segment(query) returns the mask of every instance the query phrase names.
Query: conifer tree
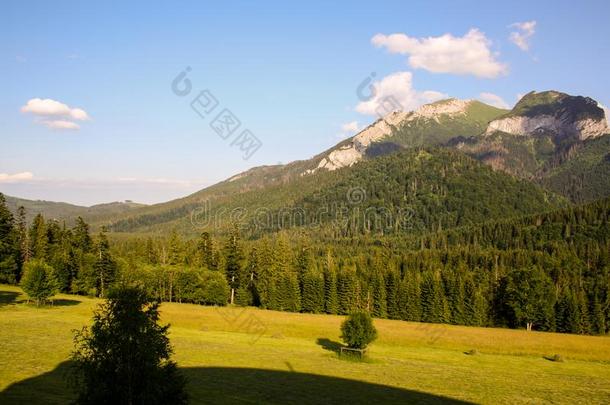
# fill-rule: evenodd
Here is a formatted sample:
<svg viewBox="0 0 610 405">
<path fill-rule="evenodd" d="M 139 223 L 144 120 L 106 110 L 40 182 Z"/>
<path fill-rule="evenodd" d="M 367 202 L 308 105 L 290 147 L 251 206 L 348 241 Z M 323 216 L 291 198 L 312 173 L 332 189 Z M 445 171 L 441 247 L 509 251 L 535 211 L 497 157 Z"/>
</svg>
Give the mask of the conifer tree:
<svg viewBox="0 0 610 405">
<path fill-rule="evenodd" d="M 115 280 L 117 275 L 117 265 L 111 255 L 109 243 L 106 234 L 106 230 L 103 228 L 100 232 L 96 249 L 96 260 L 94 266 L 97 277 L 97 295 L 104 298 L 108 289 Z"/>
<path fill-rule="evenodd" d="M 324 278 L 321 272 L 316 268 L 310 268 L 305 274 L 303 278 L 302 309 L 304 312 L 319 313 L 324 312 L 324 301 L 325 291 Z"/>
<path fill-rule="evenodd" d="M 373 300 L 372 311 L 372 315 L 376 317 L 383 318 L 387 317 L 387 303 L 386 284 L 384 276 L 380 269 L 376 269 L 378 270 L 373 272 L 371 282 L 371 287 Z M 391 292 L 397 296 L 397 291 Z"/>
<path fill-rule="evenodd" d="M 409 321 L 418 322 L 422 321 L 422 304 L 421 281 L 420 274 L 415 272 L 407 271 L 404 278 L 405 288 L 405 315 L 404 319 Z"/>
<path fill-rule="evenodd" d="M 356 299 L 358 291 L 357 278 L 353 266 L 346 266 L 344 265 L 338 273 L 337 282 L 337 288 L 338 306 L 339 314 L 348 314 L 357 309 L 357 303 Z"/>
<path fill-rule="evenodd" d="M 225 259 L 226 257 L 225 272 L 230 289 L 230 303 L 234 305 L 235 297 L 235 292 L 238 287 L 239 289 L 239 279 L 242 269 L 243 254 L 241 248 L 239 230 L 235 224 L 231 230 L 225 248 Z"/>
<path fill-rule="evenodd" d="M 329 251 L 326 257 L 324 272 L 324 309 L 326 313 L 331 314 L 337 314 L 338 312 L 337 280 L 337 275 L 335 266 L 334 261 Z"/>
<path fill-rule="evenodd" d="M 76 221 L 76 223 L 72 230 L 72 235 L 74 246 L 78 249 L 80 249 L 83 253 L 87 253 L 91 251 L 93 246 L 93 242 L 90 233 L 89 225 L 79 216 Z"/>
<path fill-rule="evenodd" d="M 26 212 L 25 208 L 23 206 L 19 206 L 17 213 L 16 227 L 17 235 L 17 243 L 19 252 L 18 259 L 18 276 L 16 281 L 18 282 L 23 272 L 23 268 L 25 264 L 29 259 L 31 254 L 30 251 L 29 240 L 29 236 L 27 227 Z"/>
<path fill-rule="evenodd" d="M 33 258 L 42 260 L 46 260 L 47 250 L 47 235 L 46 226 L 44 218 L 41 214 L 37 214 L 34 218 L 29 232 L 30 236 L 30 250 Z"/>
<path fill-rule="evenodd" d="M 13 284 L 17 282 L 19 278 L 19 258 L 17 246 L 17 241 L 14 226 L 14 217 L 7 207 L 4 195 L 0 192 L 0 282 L 5 282 Z"/>
</svg>

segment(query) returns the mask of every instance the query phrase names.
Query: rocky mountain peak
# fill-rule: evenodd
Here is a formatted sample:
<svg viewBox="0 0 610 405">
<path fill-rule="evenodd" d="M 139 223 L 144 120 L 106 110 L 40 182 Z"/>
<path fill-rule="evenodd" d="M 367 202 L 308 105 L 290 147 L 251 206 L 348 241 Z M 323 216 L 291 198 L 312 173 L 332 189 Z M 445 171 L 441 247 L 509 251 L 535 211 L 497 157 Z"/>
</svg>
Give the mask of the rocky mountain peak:
<svg viewBox="0 0 610 405">
<path fill-rule="evenodd" d="M 524 136 L 534 135 L 540 133 L 552 133 L 559 138 L 571 138 L 583 140 L 600 136 L 610 132 L 606 119 L 604 111 L 595 100 L 588 97 L 574 96 L 556 91 L 547 91 L 543 92 L 530 92 L 520 99 L 511 112 L 491 122 L 485 133 L 489 135 L 499 131 L 510 134 Z"/>
</svg>

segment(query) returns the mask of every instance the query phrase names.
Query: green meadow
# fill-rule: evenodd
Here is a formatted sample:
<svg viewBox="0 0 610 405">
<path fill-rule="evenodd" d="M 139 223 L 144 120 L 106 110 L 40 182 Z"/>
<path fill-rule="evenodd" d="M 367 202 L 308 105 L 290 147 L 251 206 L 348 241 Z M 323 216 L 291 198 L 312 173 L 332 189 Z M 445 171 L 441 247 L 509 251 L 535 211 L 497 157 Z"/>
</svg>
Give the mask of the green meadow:
<svg viewBox="0 0 610 405">
<path fill-rule="evenodd" d="M 206 307 L 188 304 L 165 303 L 161 306 L 163 321 L 171 324 L 170 335 L 175 352 L 173 356 L 188 379 L 188 390 L 192 403 L 233 403 L 238 404 L 279 403 L 431 403 L 444 402 L 467 403 L 610 403 L 610 338 L 503 329 L 424 324 L 387 320 L 374 320 L 380 336 L 370 347 L 363 362 L 338 357 L 340 316 L 289 313 L 238 307 Z M 90 324 L 92 312 L 101 300 L 71 295 L 56 295 L 53 305 L 36 308 L 17 287 L 0 286 L 0 404 L 65 404 L 73 397 L 65 382 L 72 345 L 73 330 Z M 554 355 L 560 355 L 564 361 L 549 360 Z"/>
</svg>

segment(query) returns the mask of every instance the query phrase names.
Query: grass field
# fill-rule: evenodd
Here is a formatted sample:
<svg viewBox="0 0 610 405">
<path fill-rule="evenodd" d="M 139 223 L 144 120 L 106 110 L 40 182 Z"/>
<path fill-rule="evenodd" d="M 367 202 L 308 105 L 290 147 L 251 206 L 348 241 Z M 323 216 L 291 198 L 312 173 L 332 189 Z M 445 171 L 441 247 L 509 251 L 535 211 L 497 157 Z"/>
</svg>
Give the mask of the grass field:
<svg viewBox="0 0 610 405">
<path fill-rule="evenodd" d="M 299 314 L 260 310 L 253 308 L 215 308 L 184 304 L 162 304 L 163 321 L 171 323 L 171 340 L 175 350 L 175 359 L 189 380 L 189 392 L 192 403 L 368 403 L 430 403 L 445 402 L 466 403 L 610 403 L 610 338 L 519 331 L 515 330 L 419 324 L 399 321 L 375 320 L 380 338 L 370 347 L 368 361 L 356 362 L 339 359 L 335 351 L 339 341 L 339 326 L 343 318 L 338 316 Z M 25 297 L 18 288 L 0 285 L 0 404 L 64 404 L 72 398 L 63 378 L 67 360 L 72 348 L 72 331 L 90 323 L 92 311 L 100 300 L 68 295 L 57 295 L 54 306 L 39 308 L 25 302 Z M 552 362 L 543 357 L 560 353 L 565 362 Z M 465 355 L 471 348 L 479 352 L 475 355 Z"/>
</svg>

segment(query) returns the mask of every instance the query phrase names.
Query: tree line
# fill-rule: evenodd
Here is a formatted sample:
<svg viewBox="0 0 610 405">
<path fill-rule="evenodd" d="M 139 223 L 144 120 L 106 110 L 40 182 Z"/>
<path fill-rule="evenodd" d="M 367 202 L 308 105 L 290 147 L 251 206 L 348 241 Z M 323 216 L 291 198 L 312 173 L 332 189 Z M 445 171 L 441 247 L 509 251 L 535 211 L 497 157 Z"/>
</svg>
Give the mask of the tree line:
<svg viewBox="0 0 610 405">
<path fill-rule="evenodd" d="M 300 234 L 283 232 L 254 239 L 243 238 L 237 225 L 227 235 L 215 236 L 204 231 L 197 239 L 184 239 L 174 231 L 166 238 L 109 236 L 103 231 L 93 238 L 87 224 L 80 217 L 72 229 L 37 215 L 29 226 L 23 222 L 20 211 L 16 218 L 0 203 L 0 276 L 2 282 L 19 283 L 28 262 L 43 262 L 58 281 L 58 291 L 102 296 L 112 284 L 138 285 L 158 300 L 214 305 L 237 304 L 286 311 L 337 314 L 347 314 L 357 310 L 366 310 L 376 317 L 411 321 L 483 326 L 523 327 L 530 329 L 589 334 L 606 334 L 610 324 L 610 271 L 608 225 L 609 201 L 605 200 L 573 209 L 411 237 L 325 239 L 323 234 Z"/>
</svg>

